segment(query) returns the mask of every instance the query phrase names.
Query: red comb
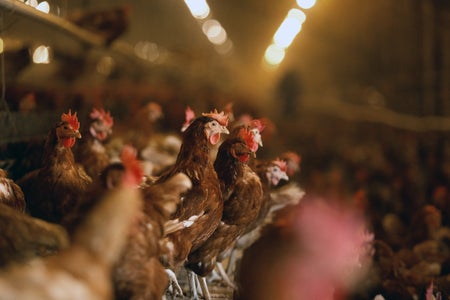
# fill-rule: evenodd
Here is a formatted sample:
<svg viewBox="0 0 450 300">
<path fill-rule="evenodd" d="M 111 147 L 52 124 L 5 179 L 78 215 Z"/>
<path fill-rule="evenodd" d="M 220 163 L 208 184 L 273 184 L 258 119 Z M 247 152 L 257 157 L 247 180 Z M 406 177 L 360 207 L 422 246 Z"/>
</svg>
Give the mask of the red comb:
<svg viewBox="0 0 450 300">
<path fill-rule="evenodd" d="M 235 121 L 234 120 L 233 103 L 234 102 L 229 102 L 225 105 L 224 109 L 225 113 L 228 117 L 231 122 Z"/>
<path fill-rule="evenodd" d="M 138 185 L 141 181 L 143 174 L 142 166 L 137 159 L 137 150 L 131 146 L 125 145 L 122 150 L 120 158 L 126 170 L 123 181 L 124 181 L 124 184 L 133 185 Z"/>
<path fill-rule="evenodd" d="M 185 111 L 185 121 L 182 125 L 181 132 L 184 132 L 189 126 L 192 122 L 195 117 L 195 112 L 188 106 Z"/>
<path fill-rule="evenodd" d="M 258 143 L 254 140 L 254 136 L 252 132 L 246 128 L 241 128 L 238 133 L 238 136 L 244 140 L 246 144 L 252 152 L 256 152 L 257 151 L 259 147 Z"/>
<path fill-rule="evenodd" d="M 215 108 L 214 111 L 213 111 L 209 113 L 202 113 L 203 116 L 206 116 L 214 119 L 219 122 L 222 126 L 227 126 L 228 124 L 228 116 L 224 114 L 224 112 L 223 111 L 219 113 L 218 112 Z"/>
<path fill-rule="evenodd" d="M 287 165 L 285 161 L 284 160 L 276 159 L 272 161 L 273 164 L 277 166 L 284 172 L 288 171 L 287 170 Z"/>
<path fill-rule="evenodd" d="M 195 117 L 195 112 L 188 106 L 185 111 L 185 123 L 191 123 L 191 122 Z"/>
<path fill-rule="evenodd" d="M 105 110 L 101 108 L 102 109 L 99 109 L 93 108 L 92 112 L 90 113 L 90 117 L 93 119 L 97 119 L 101 120 L 104 124 L 110 127 L 114 126 L 113 125 L 113 119 L 109 112 L 105 112 Z"/>
<path fill-rule="evenodd" d="M 256 119 L 252 120 L 250 125 L 252 129 L 253 128 L 257 128 L 260 133 L 263 131 L 266 126 L 261 119 Z"/>
<path fill-rule="evenodd" d="M 289 152 L 285 152 L 282 156 L 286 159 L 291 160 L 295 163 L 298 164 L 301 162 L 301 157 L 296 153 L 292 151 L 287 151 Z"/>
<path fill-rule="evenodd" d="M 69 123 L 73 130 L 79 130 L 80 126 L 80 124 L 78 121 L 76 111 L 72 116 L 71 111 L 70 109 L 69 111 L 66 115 L 64 112 L 61 116 L 61 121 Z"/>
</svg>

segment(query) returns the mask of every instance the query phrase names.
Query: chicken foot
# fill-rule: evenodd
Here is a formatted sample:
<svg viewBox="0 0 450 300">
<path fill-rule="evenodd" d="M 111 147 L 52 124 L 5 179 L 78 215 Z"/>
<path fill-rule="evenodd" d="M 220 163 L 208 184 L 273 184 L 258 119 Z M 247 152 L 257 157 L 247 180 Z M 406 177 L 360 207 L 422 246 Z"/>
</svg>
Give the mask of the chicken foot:
<svg viewBox="0 0 450 300">
<path fill-rule="evenodd" d="M 176 275 L 171 269 L 165 269 L 166 272 L 169 278 L 169 289 L 171 289 L 171 294 L 172 292 L 173 297 L 175 297 L 179 295 L 182 297 L 183 297 L 183 291 L 181 287 L 178 282 Z"/>
</svg>

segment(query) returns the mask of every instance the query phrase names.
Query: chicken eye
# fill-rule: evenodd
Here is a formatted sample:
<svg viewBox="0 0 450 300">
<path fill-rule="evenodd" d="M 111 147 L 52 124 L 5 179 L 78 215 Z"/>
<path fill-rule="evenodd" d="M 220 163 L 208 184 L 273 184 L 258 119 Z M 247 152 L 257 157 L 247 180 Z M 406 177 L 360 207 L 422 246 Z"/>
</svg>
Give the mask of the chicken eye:
<svg viewBox="0 0 450 300">
<path fill-rule="evenodd" d="M 214 121 L 210 124 L 214 127 L 216 127 L 218 125 L 217 121 Z"/>
</svg>

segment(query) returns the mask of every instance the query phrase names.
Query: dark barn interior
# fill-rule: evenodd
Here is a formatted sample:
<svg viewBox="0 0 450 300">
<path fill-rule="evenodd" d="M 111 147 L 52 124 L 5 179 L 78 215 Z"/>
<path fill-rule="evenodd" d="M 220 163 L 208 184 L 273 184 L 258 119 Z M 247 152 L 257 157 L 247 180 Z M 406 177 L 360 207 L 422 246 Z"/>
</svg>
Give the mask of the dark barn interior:
<svg viewBox="0 0 450 300">
<path fill-rule="evenodd" d="M 450 299 L 450 2 L 446 0 L 380 0 L 376 1 L 294 0 L 265 1 L 207 0 L 99 1 L 83 0 L 0 0 L 0 299 L 232 299 L 236 300 L 293 299 Z"/>
</svg>

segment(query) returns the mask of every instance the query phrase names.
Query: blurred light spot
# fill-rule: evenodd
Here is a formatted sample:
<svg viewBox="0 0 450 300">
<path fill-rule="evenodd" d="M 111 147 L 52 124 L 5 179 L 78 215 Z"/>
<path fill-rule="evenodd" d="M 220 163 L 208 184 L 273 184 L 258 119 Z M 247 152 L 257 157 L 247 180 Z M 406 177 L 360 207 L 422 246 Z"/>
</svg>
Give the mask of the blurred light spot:
<svg viewBox="0 0 450 300">
<path fill-rule="evenodd" d="M 202 29 L 205 35 L 206 35 L 210 42 L 216 45 L 220 45 L 224 43 L 227 39 L 227 35 L 225 30 L 217 20 L 211 19 L 212 20 L 208 20 L 203 24 Z"/>
<path fill-rule="evenodd" d="M 298 9 L 292 8 L 294 9 L 289 10 L 288 15 L 287 13 L 287 18 L 292 18 L 298 20 L 301 24 L 305 22 L 306 18 L 306 17 L 305 13 Z"/>
<path fill-rule="evenodd" d="M 228 38 L 223 44 L 217 45 L 216 44 L 215 48 L 218 53 L 222 55 L 226 55 L 232 53 L 233 48 L 233 44 Z"/>
<path fill-rule="evenodd" d="M 38 1 L 36 0 L 28 0 L 24 2 L 26 3 L 24 4 L 31 6 L 31 7 L 35 7 L 38 6 Z"/>
<path fill-rule="evenodd" d="M 49 64 L 50 62 L 50 47 L 45 46 L 41 45 L 34 50 L 33 55 L 33 62 L 37 64 Z"/>
<path fill-rule="evenodd" d="M 210 12 L 210 8 L 205 0 L 184 0 L 194 18 L 199 19 L 204 19 L 208 16 Z"/>
<path fill-rule="evenodd" d="M 265 57 L 264 55 L 265 60 L 268 64 L 273 66 L 278 65 L 282 62 L 285 56 L 285 49 L 281 48 L 274 44 L 272 44 L 266 49 L 265 53 Z"/>
<path fill-rule="evenodd" d="M 157 44 L 146 41 L 141 41 L 137 43 L 136 44 L 134 49 L 136 55 L 141 58 L 149 61 L 154 62 L 160 57 L 160 52 L 159 48 Z"/>
<path fill-rule="evenodd" d="M 50 6 L 48 2 L 46 1 L 42 1 L 44 2 L 39 3 L 35 8 L 40 11 L 48 14 L 50 10 Z"/>
<path fill-rule="evenodd" d="M 114 61 L 112 57 L 108 56 L 105 56 L 101 58 L 96 67 L 97 72 L 103 75 L 107 76 L 111 74 L 114 67 Z"/>
<path fill-rule="evenodd" d="M 2 38 L 0 38 L 0 53 L 3 53 L 4 49 L 4 43 Z"/>
<path fill-rule="evenodd" d="M 308 9 L 314 6 L 316 2 L 316 0 L 296 0 L 297 5 L 302 8 L 304 9 Z"/>
<path fill-rule="evenodd" d="M 276 44 L 280 47 L 282 48 L 286 48 L 290 46 L 294 39 L 301 29 L 301 24 L 297 19 L 293 18 L 286 18 L 280 26 L 278 30 L 276 32 L 273 39 L 275 43 Z"/>
</svg>

